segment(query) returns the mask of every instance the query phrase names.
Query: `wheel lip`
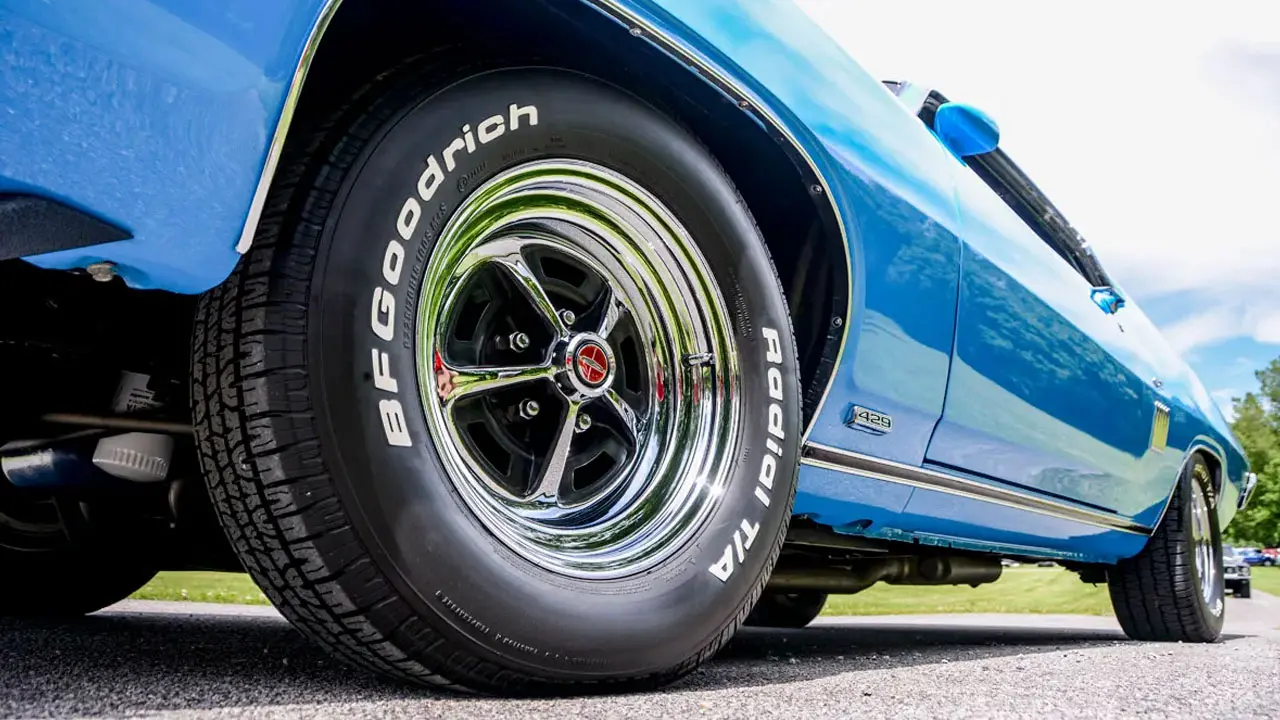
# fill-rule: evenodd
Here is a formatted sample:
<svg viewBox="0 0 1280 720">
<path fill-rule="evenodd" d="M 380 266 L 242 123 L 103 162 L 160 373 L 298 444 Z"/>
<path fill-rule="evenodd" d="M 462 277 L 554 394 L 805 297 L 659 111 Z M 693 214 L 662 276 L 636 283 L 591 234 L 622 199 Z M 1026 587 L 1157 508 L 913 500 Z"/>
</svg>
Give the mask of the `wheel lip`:
<svg viewBox="0 0 1280 720">
<path fill-rule="evenodd" d="M 1216 615 L 1221 612 L 1225 585 L 1225 575 L 1221 567 L 1221 544 L 1215 541 L 1207 488 L 1193 475 L 1190 509 L 1191 519 L 1191 537 L 1194 562 L 1200 595 L 1206 607 Z"/>
<path fill-rule="evenodd" d="M 506 170 L 476 189 L 461 205 L 441 233 L 424 272 L 417 310 L 417 358 L 419 382 L 428 427 L 449 479 L 475 517 L 513 551 L 541 567 L 566 576 L 591 579 L 615 579 L 648 570 L 683 547 L 721 503 L 740 440 L 743 414 L 738 396 L 740 365 L 727 306 L 705 258 L 681 223 L 657 198 L 620 173 L 590 162 L 567 159 L 534 160 Z M 655 372 L 666 387 L 669 422 L 648 428 L 654 437 L 674 446 L 690 435 L 698 440 L 682 458 L 648 448 L 636 458 L 659 474 L 687 478 L 659 494 L 654 488 L 615 487 L 615 501 L 631 508 L 653 506 L 647 529 L 624 512 L 595 530 L 597 536 L 625 535 L 623 541 L 600 547 L 583 528 L 532 527 L 525 517 L 520 533 L 503 524 L 503 513 L 510 515 L 511 498 L 481 497 L 462 469 L 467 460 L 456 435 L 442 434 L 439 407 L 431 391 L 436 387 L 432 361 L 441 345 L 433 318 L 442 308 L 430 287 L 443 269 L 456 266 L 456 239 L 474 234 L 468 225 L 479 218 L 484 230 L 473 239 L 473 248 L 502 235 L 505 228 L 534 219 L 572 220 L 562 204 L 574 202 L 573 193 L 603 189 L 608 191 L 594 208 L 603 236 L 637 245 L 636 234 L 660 238 L 662 243 L 648 243 L 645 270 L 667 281 L 680 280 L 698 296 L 672 317 L 650 317 L 645 331 L 669 338 L 675 344 L 665 357 L 652 358 Z M 535 206 L 498 221 L 484 218 L 485 208 L 559 182 L 556 207 L 540 214 Z M 707 368 L 685 368 L 679 359 L 678 347 L 715 354 L 714 381 L 697 378 Z M 569 339 L 574 346 L 593 339 L 612 354 L 607 338 L 582 332 Z M 604 394 L 591 387 L 576 388 L 569 401 L 588 401 Z M 616 373 L 616 358 L 610 354 L 610 375 L 601 386 L 607 391 Z M 612 284 L 625 279 L 605 272 L 601 276 Z M 566 354 L 552 354 L 551 363 L 563 362 Z M 625 276 L 631 284 L 640 284 L 634 275 Z M 683 395 L 691 388 L 702 395 Z"/>
</svg>

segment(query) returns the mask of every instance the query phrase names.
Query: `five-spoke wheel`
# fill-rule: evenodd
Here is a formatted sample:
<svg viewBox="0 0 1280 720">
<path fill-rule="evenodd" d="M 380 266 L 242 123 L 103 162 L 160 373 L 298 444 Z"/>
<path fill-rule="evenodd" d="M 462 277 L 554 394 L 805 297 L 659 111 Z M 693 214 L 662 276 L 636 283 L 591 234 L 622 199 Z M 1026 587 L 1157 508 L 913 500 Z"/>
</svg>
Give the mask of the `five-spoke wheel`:
<svg viewBox="0 0 1280 720">
<path fill-rule="evenodd" d="M 723 483 L 740 410 L 729 392 L 737 382 L 738 357 L 729 339 L 728 311 L 709 285 L 710 270 L 684 228 L 654 196 L 610 169 L 582 161 L 538 161 L 513 168 L 474 193 L 443 233 L 426 271 L 418 316 L 418 352 L 427 418 L 452 479 L 475 512 L 517 552 L 550 569 L 572 575 L 605 576 L 636 572 L 659 560 L 706 517 Z"/>
</svg>

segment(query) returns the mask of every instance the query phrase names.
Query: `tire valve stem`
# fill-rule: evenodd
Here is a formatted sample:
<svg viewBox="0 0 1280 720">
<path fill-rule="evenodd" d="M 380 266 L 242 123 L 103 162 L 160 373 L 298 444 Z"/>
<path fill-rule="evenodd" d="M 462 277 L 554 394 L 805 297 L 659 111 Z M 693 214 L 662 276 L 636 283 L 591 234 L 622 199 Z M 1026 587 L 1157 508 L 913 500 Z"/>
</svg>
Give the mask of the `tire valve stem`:
<svg viewBox="0 0 1280 720">
<path fill-rule="evenodd" d="M 537 401 L 530 399 L 526 399 L 519 404 L 518 410 L 520 417 L 526 420 L 532 420 L 540 413 L 540 406 Z"/>
<path fill-rule="evenodd" d="M 687 367 L 697 367 L 711 364 L 714 358 L 711 353 L 693 353 L 684 355 L 683 359 L 684 363 Z"/>
<path fill-rule="evenodd" d="M 580 433 L 586 431 L 591 427 L 593 422 L 590 416 L 584 413 L 578 415 L 576 421 L 575 432 Z"/>
</svg>

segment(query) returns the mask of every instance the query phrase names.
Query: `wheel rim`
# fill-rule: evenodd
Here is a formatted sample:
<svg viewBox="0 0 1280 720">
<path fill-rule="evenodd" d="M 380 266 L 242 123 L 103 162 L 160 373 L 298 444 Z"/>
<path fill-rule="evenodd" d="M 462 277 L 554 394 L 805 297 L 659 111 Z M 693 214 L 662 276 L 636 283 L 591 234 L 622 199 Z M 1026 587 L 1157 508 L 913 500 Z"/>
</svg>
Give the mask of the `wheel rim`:
<svg viewBox="0 0 1280 720">
<path fill-rule="evenodd" d="M 644 571 L 672 555 L 705 522 L 723 495 L 742 413 L 736 398 L 740 370 L 726 308 L 706 262 L 683 227 L 655 197 L 617 173 L 585 161 L 557 160 L 530 162 L 507 171 L 480 187 L 465 201 L 442 232 L 424 274 L 418 309 L 416 344 L 420 389 L 430 432 L 448 476 L 473 514 L 509 548 L 546 569 L 576 577 L 609 578 Z"/>
<path fill-rule="evenodd" d="M 1210 509 L 1203 486 L 1195 482 L 1191 505 L 1191 530 L 1195 564 L 1200 584 L 1200 590 L 1205 604 L 1216 613 L 1222 601 L 1222 586 L 1218 564 L 1215 557 L 1216 549 L 1210 521 Z"/>
</svg>

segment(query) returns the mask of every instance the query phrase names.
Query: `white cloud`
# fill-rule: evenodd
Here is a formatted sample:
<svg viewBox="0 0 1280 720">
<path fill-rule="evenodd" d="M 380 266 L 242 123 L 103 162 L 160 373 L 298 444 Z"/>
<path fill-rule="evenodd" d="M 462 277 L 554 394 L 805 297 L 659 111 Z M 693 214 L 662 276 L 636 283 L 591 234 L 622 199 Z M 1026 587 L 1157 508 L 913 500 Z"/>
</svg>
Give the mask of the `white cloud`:
<svg viewBox="0 0 1280 720">
<path fill-rule="evenodd" d="M 1164 337 L 1175 350 L 1184 353 L 1197 348 L 1213 345 L 1224 340 L 1240 337 L 1248 337 L 1260 343 L 1280 344 L 1280 306 L 1269 304 L 1236 307 L 1221 305 L 1203 312 L 1199 312 L 1167 325 L 1163 329 Z"/>
<path fill-rule="evenodd" d="M 1233 399 L 1237 397 L 1242 397 L 1244 393 L 1234 389 L 1223 389 L 1211 393 L 1212 398 L 1218 405 L 1225 419 L 1229 422 L 1233 422 L 1235 418 Z"/>
<path fill-rule="evenodd" d="M 1235 337 L 1239 331 L 1237 318 L 1233 314 L 1220 309 L 1210 311 L 1193 315 L 1165 327 L 1163 333 L 1170 346 L 1182 353 L 1192 349 Z"/>
<path fill-rule="evenodd" d="M 799 0 L 800 4 L 869 71 L 882 79 L 913 79 L 989 111 L 1002 127 L 1002 143 L 1093 245 L 1113 276 L 1144 306 L 1172 294 L 1194 298 L 1195 315 L 1165 326 L 1184 349 L 1241 336 L 1280 344 L 1280 223 L 1274 216 L 1280 194 L 1280 22 L 1280 1 L 1252 0 L 1210 4 L 1088 0 L 1050 5 L 1013 0 L 956 3 L 942 0 Z"/>
</svg>

